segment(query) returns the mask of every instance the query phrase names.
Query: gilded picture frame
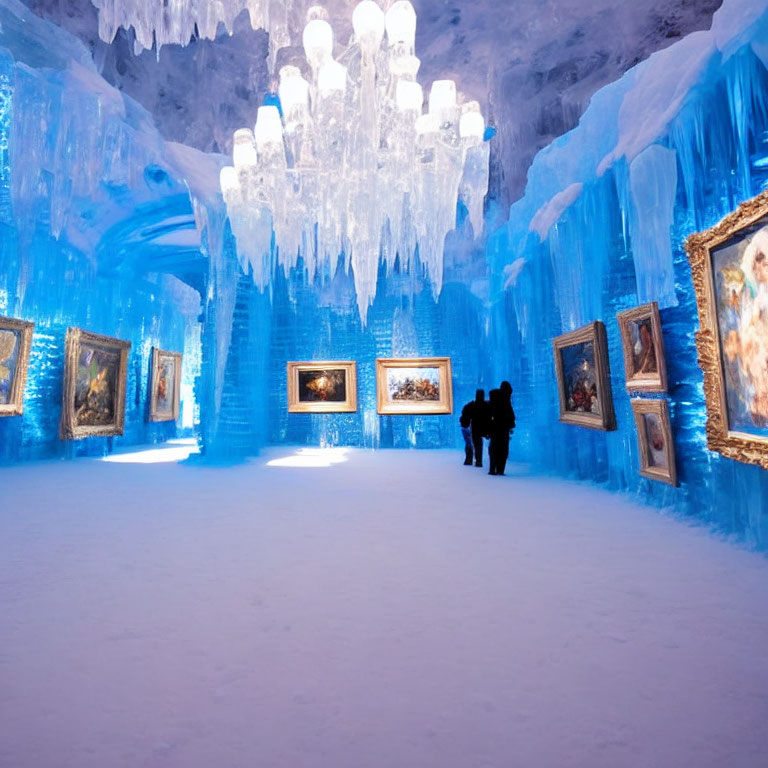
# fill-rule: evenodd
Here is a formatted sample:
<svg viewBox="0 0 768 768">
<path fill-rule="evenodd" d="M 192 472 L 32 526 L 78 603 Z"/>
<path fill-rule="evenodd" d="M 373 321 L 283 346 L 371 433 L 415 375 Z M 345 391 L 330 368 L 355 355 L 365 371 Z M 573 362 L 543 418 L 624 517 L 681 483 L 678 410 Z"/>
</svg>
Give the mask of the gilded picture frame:
<svg viewBox="0 0 768 768">
<path fill-rule="evenodd" d="M 639 473 L 646 478 L 667 483 L 674 486 L 678 485 L 674 444 L 670 421 L 667 399 L 636 399 L 630 400 L 636 423 L 640 461 Z"/>
<path fill-rule="evenodd" d="M 626 387 L 628 391 L 649 392 L 659 393 L 667 391 L 667 375 L 661 321 L 657 302 L 651 302 L 622 312 L 617 315 L 624 358 Z"/>
<path fill-rule="evenodd" d="M 0 317 L 0 417 L 23 415 L 23 399 L 34 327 L 34 323 L 13 318 Z"/>
<path fill-rule="evenodd" d="M 450 357 L 424 357 L 422 358 L 380 358 L 376 359 L 377 407 L 378 413 L 384 415 L 407 414 L 449 414 L 453 412 L 452 371 Z"/>
<path fill-rule="evenodd" d="M 293 413 L 351 413 L 357 411 L 357 367 L 355 361 L 288 361 L 287 367 L 288 412 Z"/>
<path fill-rule="evenodd" d="M 616 429 L 616 423 L 612 397 L 606 331 L 603 322 L 595 321 L 585 326 L 554 338 L 553 342 L 560 414 L 558 419 L 564 423 L 606 431 Z"/>
<path fill-rule="evenodd" d="M 768 191 L 743 203 L 711 229 L 688 236 L 686 246 L 697 303 L 700 329 L 696 334 L 698 361 L 703 374 L 707 416 L 706 432 L 709 449 L 735 460 L 768 468 L 768 318 Z"/>
<path fill-rule="evenodd" d="M 178 420 L 180 412 L 180 393 L 182 362 L 183 357 L 181 353 L 167 351 L 152 347 L 151 359 L 150 393 L 149 404 L 149 422 L 165 422 Z"/>
<path fill-rule="evenodd" d="M 72 327 L 67 330 L 65 342 L 65 357 L 60 436 L 62 440 L 80 439 L 89 437 L 122 435 L 124 430 L 127 371 L 127 357 L 131 346 L 130 342 Z"/>
</svg>

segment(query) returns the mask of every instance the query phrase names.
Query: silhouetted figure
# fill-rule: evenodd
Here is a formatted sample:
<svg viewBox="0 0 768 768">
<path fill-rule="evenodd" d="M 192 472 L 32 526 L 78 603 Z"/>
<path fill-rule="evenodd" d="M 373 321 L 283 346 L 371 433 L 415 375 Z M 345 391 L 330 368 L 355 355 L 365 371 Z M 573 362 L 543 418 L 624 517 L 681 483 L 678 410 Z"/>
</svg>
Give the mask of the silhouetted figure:
<svg viewBox="0 0 768 768">
<path fill-rule="evenodd" d="M 463 407 L 460 419 L 460 423 L 465 443 L 465 465 L 471 465 L 474 456 L 475 466 L 482 467 L 483 437 L 488 437 L 489 419 L 489 407 L 485 400 L 484 389 L 477 389 L 475 400 L 469 402 Z"/>
<path fill-rule="evenodd" d="M 489 451 L 490 464 L 489 475 L 503 475 L 509 452 L 509 442 L 510 432 L 515 428 L 515 415 L 511 403 L 512 386 L 505 380 L 498 389 L 491 390 L 489 394 L 490 402 L 490 425 L 489 432 L 490 436 Z"/>
</svg>

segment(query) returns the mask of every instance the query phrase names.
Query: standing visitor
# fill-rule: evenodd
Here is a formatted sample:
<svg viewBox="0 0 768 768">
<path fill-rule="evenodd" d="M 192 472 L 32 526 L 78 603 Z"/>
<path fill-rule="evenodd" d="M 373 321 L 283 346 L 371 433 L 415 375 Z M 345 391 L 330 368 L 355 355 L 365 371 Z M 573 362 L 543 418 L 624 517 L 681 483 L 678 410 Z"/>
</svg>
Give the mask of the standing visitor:
<svg viewBox="0 0 768 768">
<path fill-rule="evenodd" d="M 507 460 L 509 452 L 509 437 L 515 426 L 515 415 L 511 403 L 512 387 L 508 381 L 503 381 L 498 389 L 491 390 L 489 394 L 490 402 L 490 433 L 489 454 L 490 460 L 489 475 L 504 475 Z"/>
<path fill-rule="evenodd" d="M 477 389 L 475 400 L 469 402 L 463 407 L 460 419 L 460 423 L 465 443 L 465 465 L 471 465 L 474 457 L 475 466 L 482 467 L 483 437 L 488 437 L 489 419 L 489 410 L 485 398 L 484 389 Z"/>
</svg>

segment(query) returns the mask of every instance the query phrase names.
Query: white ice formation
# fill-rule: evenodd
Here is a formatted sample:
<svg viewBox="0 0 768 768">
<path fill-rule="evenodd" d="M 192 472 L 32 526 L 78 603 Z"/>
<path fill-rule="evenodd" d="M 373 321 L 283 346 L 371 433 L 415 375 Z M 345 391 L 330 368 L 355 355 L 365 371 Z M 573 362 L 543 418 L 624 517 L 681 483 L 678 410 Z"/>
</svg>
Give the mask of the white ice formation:
<svg viewBox="0 0 768 768">
<path fill-rule="evenodd" d="M 321 8 L 311 7 L 303 36 L 309 81 L 295 65 L 281 68 L 278 93 L 280 104 L 259 107 L 255 129 L 244 128 L 234 132 L 233 165 L 221 171 L 221 185 L 242 266 L 252 266 L 255 282 L 263 288 L 270 281 L 274 256 L 285 269 L 295 265 L 300 253 L 311 280 L 319 269 L 333 267 L 342 252 L 353 269 L 358 305 L 363 319 L 375 295 L 380 255 L 391 269 L 399 255 L 401 267 L 407 269 L 417 249 L 437 295 L 442 286 L 444 236 L 455 226 L 458 197 L 466 204 L 475 236 L 480 236 L 483 224 L 483 202 L 488 186 L 489 146 L 484 140 L 485 122 L 477 102 L 464 102 L 452 80 L 434 81 L 429 95 L 427 112 L 423 112 L 424 94 L 416 76 L 421 62 L 415 55 L 416 14 L 410 2 L 398 0 L 385 12 L 372 0 L 358 3 L 353 14 L 354 34 L 347 48 L 334 58 L 334 34 Z"/>
<path fill-rule="evenodd" d="M 106 42 L 111 43 L 120 27 L 127 29 L 133 28 L 135 32 L 134 48 L 137 55 L 144 49 L 151 49 L 155 43 L 158 51 L 163 45 L 174 44 L 185 46 L 195 37 L 215 39 L 219 24 L 223 24 L 228 32 L 232 33 L 235 18 L 244 10 L 248 11 L 252 27 L 256 29 L 263 28 L 270 34 L 270 47 L 274 50 L 290 44 L 289 21 L 295 0 L 90 0 L 99 11 L 99 36 Z"/>
</svg>

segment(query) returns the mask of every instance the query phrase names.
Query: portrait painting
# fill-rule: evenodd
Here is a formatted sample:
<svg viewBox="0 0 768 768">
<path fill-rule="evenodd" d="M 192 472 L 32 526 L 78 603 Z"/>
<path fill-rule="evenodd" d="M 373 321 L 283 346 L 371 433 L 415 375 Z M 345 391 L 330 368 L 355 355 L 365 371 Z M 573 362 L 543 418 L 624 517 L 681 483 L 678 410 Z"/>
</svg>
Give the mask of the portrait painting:
<svg viewBox="0 0 768 768">
<path fill-rule="evenodd" d="M 153 347 L 151 367 L 149 413 L 149 420 L 153 422 L 175 421 L 179 418 L 182 354 L 163 350 Z"/>
<path fill-rule="evenodd" d="M 677 486 L 677 478 L 674 445 L 672 435 L 667 401 L 662 399 L 632 399 L 631 404 L 636 422 L 640 460 L 640 474 L 645 477 Z"/>
<path fill-rule="evenodd" d="M 451 413 L 453 409 L 451 363 L 450 358 L 444 357 L 435 358 L 387 359 L 377 359 L 377 405 L 379 414 L 444 414 Z"/>
<path fill-rule="evenodd" d="M 617 317 L 621 336 L 624 355 L 626 386 L 629 391 L 654 392 L 664 392 L 667 388 L 667 379 L 661 321 L 657 302 L 653 302 L 619 313 Z"/>
<path fill-rule="evenodd" d="M 615 429 L 615 422 L 610 382 L 605 326 L 598 320 L 575 331 L 556 337 L 553 341 L 560 409 L 560 420 L 567 423 L 604 430 Z"/>
<path fill-rule="evenodd" d="M 62 439 L 77 439 L 90 436 L 103 436 L 123 434 L 127 367 L 127 358 L 130 342 L 96 334 L 75 328 L 69 328 L 66 337 L 62 417 L 60 431 Z"/>
<path fill-rule="evenodd" d="M 23 396 L 26 379 L 34 323 L 16 319 L 0 317 L 0 416 L 23 415 Z"/>
<path fill-rule="evenodd" d="M 710 230 L 690 237 L 687 244 L 699 312 L 700 330 L 697 335 L 699 362 L 704 375 L 704 387 L 707 410 L 707 434 L 709 447 L 731 458 L 768 467 L 768 192 L 742 204 L 739 209 Z"/>
<path fill-rule="evenodd" d="M 356 412 L 357 405 L 356 363 L 352 361 L 313 361 L 311 362 L 288 362 L 287 367 L 288 393 L 288 410 L 292 413 L 313 413 Z"/>
</svg>

